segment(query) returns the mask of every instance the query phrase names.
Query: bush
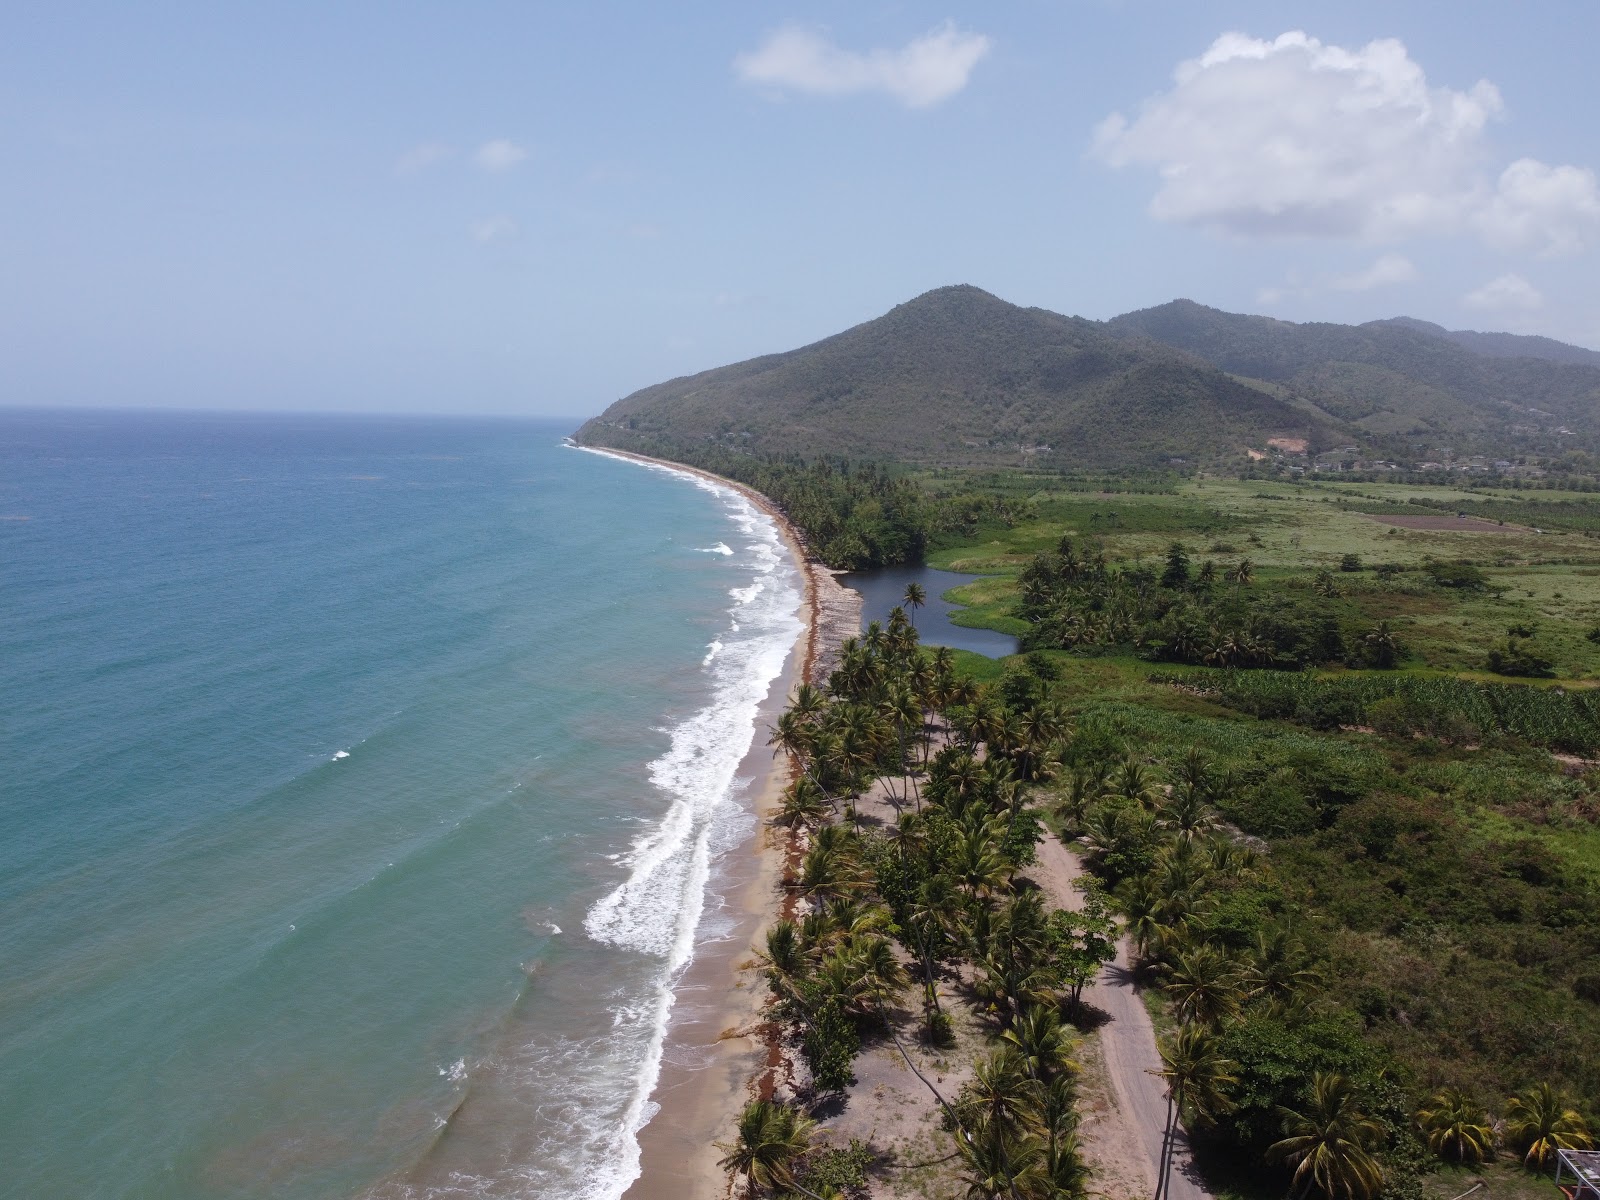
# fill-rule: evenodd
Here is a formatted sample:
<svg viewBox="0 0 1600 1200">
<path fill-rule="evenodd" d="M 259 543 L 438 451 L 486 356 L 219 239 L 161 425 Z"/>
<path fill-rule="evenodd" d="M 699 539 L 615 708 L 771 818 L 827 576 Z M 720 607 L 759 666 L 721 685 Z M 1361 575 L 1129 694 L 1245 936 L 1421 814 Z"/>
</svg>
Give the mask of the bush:
<svg viewBox="0 0 1600 1200">
<path fill-rule="evenodd" d="M 1516 677 L 1545 677 L 1551 675 L 1553 663 L 1534 649 L 1531 636 L 1522 636 L 1514 628 L 1501 645 L 1490 650 L 1486 657 L 1486 668 L 1497 674 Z"/>
<path fill-rule="evenodd" d="M 1359 572 L 1364 568 L 1359 555 L 1352 553 L 1342 555 L 1339 566 L 1340 570 L 1344 572 Z"/>
<path fill-rule="evenodd" d="M 859 1033 L 836 999 L 830 998 L 818 1007 L 809 1020 L 802 1041 L 802 1050 L 816 1087 L 822 1091 L 841 1092 L 855 1082 L 852 1066 L 853 1060 L 860 1047 Z"/>
<path fill-rule="evenodd" d="M 1452 562 L 1430 562 L 1424 566 L 1424 571 L 1432 582 L 1441 587 L 1477 591 L 1487 590 L 1489 580 L 1478 567 L 1462 559 Z"/>
<path fill-rule="evenodd" d="M 810 1192 L 823 1193 L 825 1188 L 832 1188 L 842 1193 L 862 1193 L 866 1185 L 866 1172 L 874 1158 L 869 1147 L 859 1139 L 852 1139 L 848 1148 L 831 1148 L 809 1154 L 806 1165 L 800 1173 L 801 1182 Z"/>
</svg>

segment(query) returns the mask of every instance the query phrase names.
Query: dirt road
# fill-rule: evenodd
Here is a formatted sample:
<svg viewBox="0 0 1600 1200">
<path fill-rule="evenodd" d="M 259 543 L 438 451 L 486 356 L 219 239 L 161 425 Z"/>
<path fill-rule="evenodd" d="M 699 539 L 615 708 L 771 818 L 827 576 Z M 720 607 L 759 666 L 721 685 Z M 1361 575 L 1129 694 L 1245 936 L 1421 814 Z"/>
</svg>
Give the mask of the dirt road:
<svg viewBox="0 0 1600 1200">
<path fill-rule="evenodd" d="M 1161 1065 L 1152 1023 L 1129 970 L 1129 942 L 1123 938 L 1116 958 L 1084 992 L 1084 1001 L 1103 1012 L 1107 1019 L 1094 1036 L 1105 1078 L 1100 1104 L 1089 1103 L 1081 1132 L 1086 1154 L 1098 1177 L 1095 1190 L 1119 1200 L 1153 1197 L 1166 1117 L 1165 1088 L 1158 1075 Z M 1072 883 L 1084 873 L 1077 857 L 1053 836 L 1047 836 L 1038 848 L 1039 862 L 1029 873 L 1058 907 L 1080 909 L 1083 897 Z M 1168 1195 L 1174 1200 L 1211 1200 L 1195 1176 L 1181 1128 Z"/>
</svg>

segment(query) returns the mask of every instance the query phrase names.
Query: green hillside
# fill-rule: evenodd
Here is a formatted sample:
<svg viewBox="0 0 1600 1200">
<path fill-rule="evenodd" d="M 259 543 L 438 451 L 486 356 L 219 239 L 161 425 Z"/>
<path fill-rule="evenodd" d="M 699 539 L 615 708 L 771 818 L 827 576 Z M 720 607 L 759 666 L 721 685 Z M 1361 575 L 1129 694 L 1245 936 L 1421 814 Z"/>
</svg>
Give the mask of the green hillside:
<svg viewBox="0 0 1600 1200">
<path fill-rule="evenodd" d="M 1105 328 L 1126 337 L 1152 340 L 1192 354 L 1238 376 L 1274 384 L 1286 398 L 1306 403 L 1346 425 L 1355 439 L 1365 436 L 1401 455 L 1408 445 L 1432 446 L 1443 441 L 1455 449 L 1511 456 L 1517 453 L 1555 453 L 1576 447 L 1591 450 L 1600 442 L 1600 368 L 1584 359 L 1593 353 L 1544 339 L 1450 331 L 1406 318 L 1351 326 L 1323 323 L 1296 324 L 1265 317 L 1228 313 L 1183 300 L 1113 318 Z"/>
<path fill-rule="evenodd" d="M 1600 364 L 1600 355 L 1546 339 L 1457 331 L 1402 317 L 1358 326 L 1293 322 L 1222 312 L 1183 299 L 1101 323 L 1010 304 L 974 287 L 957 285 L 928 292 L 880 317 L 812 345 L 649 386 L 619 401 L 578 431 L 578 441 L 680 457 L 712 451 L 756 456 L 844 456 L 928 466 L 1035 466 L 1055 470 L 1165 467 L 1175 458 L 1189 464 L 1240 464 L 1274 438 L 1305 439 L 1312 453 L 1353 445 L 1361 456 L 1420 462 L 1447 445 L 1456 453 L 1508 458 L 1600 450 Z"/>
<path fill-rule="evenodd" d="M 1130 467 L 1163 463 L 1170 457 L 1205 460 L 1236 456 L 1270 436 L 1303 436 L 1321 442 L 1342 436 L 1335 421 L 1235 380 L 1207 363 L 1149 340 L 1111 336 L 1100 323 L 1012 305 L 974 287 L 958 285 L 926 293 L 879 318 L 812 345 L 648 387 L 616 403 L 577 434 L 582 442 L 643 449 L 706 445 L 708 441 L 757 454 L 837 454 L 939 465 L 1034 463 L 1056 467 Z"/>
</svg>

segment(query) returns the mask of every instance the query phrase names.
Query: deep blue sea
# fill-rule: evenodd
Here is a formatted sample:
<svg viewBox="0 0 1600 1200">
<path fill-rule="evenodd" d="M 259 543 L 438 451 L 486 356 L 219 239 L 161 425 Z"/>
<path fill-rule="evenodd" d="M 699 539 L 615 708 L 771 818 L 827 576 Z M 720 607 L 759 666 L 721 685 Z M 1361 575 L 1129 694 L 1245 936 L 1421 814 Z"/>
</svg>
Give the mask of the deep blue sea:
<svg viewBox="0 0 1600 1200">
<path fill-rule="evenodd" d="M 511 421 L 0 410 L 0 1196 L 38 1198 L 616 1197 L 633 1177 L 674 979 L 690 955 L 715 858 L 750 832 L 737 766 L 751 741 L 758 704 L 798 634 L 799 580 L 770 522 L 735 495 L 686 477 L 562 446 L 568 424 Z"/>
</svg>

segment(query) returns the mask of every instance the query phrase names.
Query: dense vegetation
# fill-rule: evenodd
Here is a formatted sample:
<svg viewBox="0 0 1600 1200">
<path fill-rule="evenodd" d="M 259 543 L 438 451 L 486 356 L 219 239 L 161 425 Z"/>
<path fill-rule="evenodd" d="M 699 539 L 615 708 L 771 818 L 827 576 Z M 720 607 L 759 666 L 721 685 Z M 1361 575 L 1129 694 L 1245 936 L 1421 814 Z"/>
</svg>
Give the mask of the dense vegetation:
<svg viewBox="0 0 1600 1200">
<path fill-rule="evenodd" d="M 1157 660 L 1228 667 L 1300 667 L 1347 661 L 1357 665 L 1394 666 L 1401 653 L 1398 639 L 1384 622 L 1362 627 L 1358 608 L 1338 603 L 1339 589 L 1330 571 L 1318 571 L 1309 589 L 1260 591 L 1248 587 L 1255 575 L 1248 557 L 1220 569 L 1208 558 L 1195 569 L 1183 544 L 1172 543 L 1160 571 L 1140 563 L 1117 569 L 1109 566 L 1101 549 L 1078 550 L 1072 538 L 1064 537 L 1055 553 L 1037 555 L 1019 575 L 1017 614 L 1033 624 L 1024 642 L 1030 647 L 1130 646 Z"/>
<path fill-rule="evenodd" d="M 1261 452 L 1272 438 L 1304 438 L 1313 453 L 1352 446 L 1351 458 L 1393 458 L 1414 464 L 1438 457 L 1441 447 L 1509 459 L 1600 450 L 1600 355 L 1545 340 L 1472 337 L 1405 321 L 1304 325 L 1221 312 L 1182 300 L 1101 323 L 1008 304 L 975 287 L 938 288 L 863 324 L 811 345 L 647 387 L 616 402 L 577 434 L 583 442 L 636 450 L 641 440 L 687 453 L 707 445 L 760 455 L 849 456 L 937 466 L 1004 466 L 1115 470 L 1226 464 L 1244 467 L 1247 446 Z"/>
<path fill-rule="evenodd" d="M 1407 745 L 1390 756 L 1326 742 L 1184 721 L 1185 737 L 1158 738 L 1175 755 L 1158 768 L 1111 748 L 1137 741 L 1150 746 L 1156 722 L 1143 714 L 1090 709 L 1081 715 L 1064 815 L 1122 908 L 1143 963 L 1164 992 L 1179 1027 L 1168 1042 L 1169 1067 L 1205 1058 L 1210 1092 L 1195 1094 L 1188 1111 L 1206 1161 L 1233 1177 L 1240 1162 L 1266 1172 L 1286 1127 L 1324 1122 L 1336 1090 L 1346 1119 L 1365 1128 L 1355 1143 L 1389 1195 L 1404 1195 L 1437 1158 L 1490 1158 L 1495 1145 L 1492 1112 L 1515 1116 L 1507 1100 L 1545 1087 L 1563 1112 L 1600 1093 L 1600 1065 L 1592 1049 L 1600 1021 L 1590 994 L 1600 933 L 1594 885 L 1532 838 L 1483 836 L 1452 814 L 1448 792 L 1463 781 Z M 1476 1149 L 1429 1143 L 1441 1106 L 1465 1114 L 1480 1133 Z M 1223 820 L 1264 839 L 1265 855 L 1234 836 L 1203 852 L 1203 837 Z M 1501 1130 L 1506 1149 L 1523 1156 L 1529 1143 L 1511 1120 Z M 1374 1194 L 1348 1162 L 1350 1194 Z M 1574 1120 L 1574 1145 L 1587 1126 L 1581 1115 Z"/>
<path fill-rule="evenodd" d="M 1409 458 L 1419 435 L 1427 448 L 1443 441 L 1458 451 L 1488 451 L 1508 456 L 1518 448 L 1554 452 L 1570 448 L 1573 440 L 1592 449 L 1600 432 L 1594 401 L 1600 393 L 1600 355 L 1543 339 L 1454 334 L 1419 322 L 1381 321 L 1355 326 L 1320 323 L 1296 324 L 1264 317 L 1227 313 L 1183 300 L 1113 318 L 1107 328 L 1127 336 L 1150 339 L 1197 356 L 1216 367 L 1260 384 L 1304 409 L 1336 420 L 1356 444 L 1378 445 Z"/>
<path fill-rule="evenodd" d="M 847 455 L 943 465 L 1046 463 L 1118 468 L 1164 465 L 1172 456 L 1203 460 L 1243 456 L 1241 448 L 1276 434 L 1334 438 L 1336 423 L 1234 380 L 1216 368 L 1157 344 L 1114 337 L 1099 323 L 1011 305 L 973 287 L 950 287 L 930 292 L 878 318 L 808 347 L 720 368 L 643 389 L 617 402 L 578 432 L 580 441 L 629 448 L 634 437 L 667 438 L 684 448 L 708 442 L 764 454 Z"/>
<path fill-rule="evenodd" d="M 888 1039 L 936 1100 L 953 1144 L 951 1157 L 972 1198 L 1035 1200 L 1082 1196 L 1086 1173 L 1077 1145 L 1075 1038 L 1065 1023 L 1085 983 L 1113 953 L 1113 923 L 1098 902 L 1077 913 L 1050 910 L 1017 873 L 1031 862 L 1042 828 L 1026 787 L 1049 774 L 1066 731 L 1035 681 L 1009 691 L 1013 703 L 956 676 L 949 651 L 920 650 L 913 628 L 897 608 L 889 624 L 847 644 L 825 690 L 802 685 L 771 737 L 796 767 L 781 816 L 809 845 L 790 887 L 801 911 L 769 929 L 763 959 L 777 1019 L 788 1025 L 810 1074 L 800 1098 L 810 1103 L 851 1087 L 853 1062 L 866 1039 Z M 782 1102 L 758 1101 L 747 1107 L 724 1164 L 747 1177 L 751 1192 L 818 1195 L 823 1187 L 858 1188 L 872 1154 L 858 1154 L 853 1171 L 840 1171 L 842 1149 L 813 1145 L 811 1119 Z M 940 991 L 954 992 L 982 1022 L 989 1044 L 960 1091 L 947 1095 L 920 1069 L 902 1039 L 952 1045 L 955 1028 Z M 876 831 L 861 824 L 852 800 L 877 779 L 897 801 L 899 820 Z M 913 990 L 921 1011 L 913 1025 L 900 1003 Z"/>
<path fill-rule="evenodd" d="M 776 504 L 802 536 L 809 554 L 830 567 L 846 570 L 921 562 L 931 539 L 969 536 L 984 524 L 1008 525 L 1026 505 L 977 489 L 950 490 L 938 495 L 880 465 L 829 459 L 806 460 L 797 456 L 760 456 L 707 444 L 683 448 L 651 438 L 632 438 L 624 448 L 694 466 L 754 488 Z"/>
</svg>

